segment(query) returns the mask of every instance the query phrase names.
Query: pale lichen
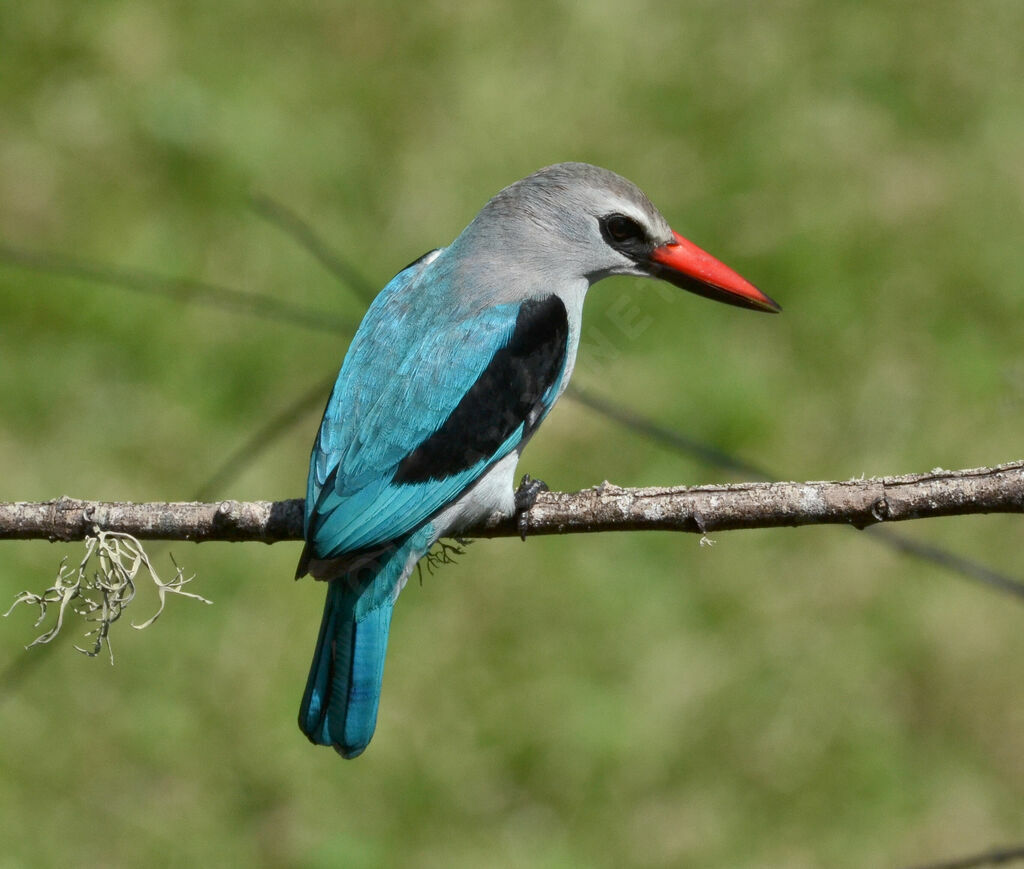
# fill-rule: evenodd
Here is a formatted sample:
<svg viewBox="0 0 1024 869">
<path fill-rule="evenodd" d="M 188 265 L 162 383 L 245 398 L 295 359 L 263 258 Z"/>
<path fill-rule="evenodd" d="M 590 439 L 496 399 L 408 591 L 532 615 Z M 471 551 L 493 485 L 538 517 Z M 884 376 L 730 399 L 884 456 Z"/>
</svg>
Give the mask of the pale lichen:
<svg viewBox="0 0 1024 869">
<path fill-rule="evenodd" d="M 51 642 L 61 632 L 69 607 L 72 613 L 95 625 L 84 634 L 93 638 L 92 649 L 74 647 L 88 656 L 97 656 L 105 644 L 113 664 L 113 653 L 110 641 L 110 630 L 134 599 L 138 581 L 149 581 L 155 587 L 159 602 L 157 612 L 140 624 L 132 623 L 133 628 L 140 630 L 149 626 L 162 614 L 169 592 L 208 604 L 212 603 L 200 595 L 182 590 L 183 586 L 194 579 L 195 575 L 186 576 L 183 569 L 170 557 L 176 573 L 167 581 L 161 578 L 139 540 L 131 535 L 94 528 L 93 533 L 85 539 L 85 552 L 78 565 L 69 565 L 67 557 L 62 560 L 53 584 L 41 594 L 26 591 L 19 594 L 5 616 L 9 615 L 20 603 L 39 607 L 39 616 L 35 623 L 36 628 L 43 623 L 51 606 L 55 606 L 57 611 L 55 623 L 25 648 Z"/>
</svg>

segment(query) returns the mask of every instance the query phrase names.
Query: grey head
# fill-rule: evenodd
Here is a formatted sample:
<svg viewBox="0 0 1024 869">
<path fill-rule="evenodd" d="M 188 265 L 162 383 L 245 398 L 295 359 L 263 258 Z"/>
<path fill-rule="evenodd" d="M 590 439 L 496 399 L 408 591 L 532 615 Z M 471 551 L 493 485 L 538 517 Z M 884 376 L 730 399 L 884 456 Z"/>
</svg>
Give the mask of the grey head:
<svg viewBox="0 0 1024 869">
<path fill-rule="evenodd" d="M 611 275 L 634 275 L 660 278 L 688 290 L 724 302 L 765 311 L 780 310 L 774 302 L 727 267 L 673 231 L 659 211 L 635 184 L 611 171 L 585 163 L 569 162 L 548 166 L 507 187 L 494 196 L 449 248 L 460 272 L 458 284 L 474 297 L 496 301 L 552 294 L 578 294 L 597 281 Z"/>
<path fill-rule="evenodd" d="M 537 266 L 549 277 L 584 279 L 591 284 L 611 274 L 648 274 L 637 263 L 655 247 L 674 241 L 669 224 L 639 187 L 612 171 L 585 163 L 567 162 L 545 167 L 498 192 L 484 207 L 463 234 L 465 240 L 490 251 L 511 250 L 525 267 Z"/>
</svg>

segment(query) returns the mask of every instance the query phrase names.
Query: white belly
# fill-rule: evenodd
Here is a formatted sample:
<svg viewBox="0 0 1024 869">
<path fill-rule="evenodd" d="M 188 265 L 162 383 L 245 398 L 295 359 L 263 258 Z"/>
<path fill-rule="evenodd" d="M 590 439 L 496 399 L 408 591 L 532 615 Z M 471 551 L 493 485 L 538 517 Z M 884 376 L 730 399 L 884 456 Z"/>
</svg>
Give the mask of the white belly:
<svg viewBox="0 0 1024 869">
<path fill-rule="evenodd" d="M 509 516 L 515 512 L 514 495 L 514 482 L 519 453 L 514 450 L 489 469 L 461 498 L 442 510 L 432 521 L 436 538 L 456 534 L 496 513 Z"/>
</svg>

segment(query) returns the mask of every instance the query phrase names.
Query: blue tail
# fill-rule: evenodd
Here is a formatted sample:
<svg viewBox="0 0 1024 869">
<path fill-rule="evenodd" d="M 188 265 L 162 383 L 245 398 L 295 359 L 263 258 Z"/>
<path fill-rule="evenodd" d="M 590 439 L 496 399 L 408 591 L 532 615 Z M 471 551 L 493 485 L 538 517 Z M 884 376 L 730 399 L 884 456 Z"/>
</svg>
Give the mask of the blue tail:
<svg viewBox="0 0 1024 869">
<path fill-rule="evenodd" d="M 410 542 L 406 541 L 366 564 L 330 580 L 319 636 L 299 714 L 299 726 L 313 743 L 333 746 L 344 758 L 354 758 L 365 750 L 375 730 L 391 617 L 398 589 L 412 552 Z"/>
</svg>

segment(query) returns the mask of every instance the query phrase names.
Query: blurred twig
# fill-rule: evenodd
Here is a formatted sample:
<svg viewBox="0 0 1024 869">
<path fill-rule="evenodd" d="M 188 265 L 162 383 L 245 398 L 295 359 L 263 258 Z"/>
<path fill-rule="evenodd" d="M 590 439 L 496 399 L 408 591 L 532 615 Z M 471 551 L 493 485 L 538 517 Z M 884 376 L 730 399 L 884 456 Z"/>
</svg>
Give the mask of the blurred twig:
<svg viewBox="0 0 1024 869">
<path fill-rule="evenodd" d="M 770 481 L 775 478 L 764 469 L 745 460 L 662 425 L 650 419 L 570 383 L 565 394 L 584 406 L 621 425 L 654 441 L 659 442 L 677 451 L 693 456 L 711 466 L 739 474 L 754 480 Z"/>
<path fill-rule="evenodd" d="M 367 304 L 376 296 L 377 288 L 356 268 L 337 254 L 306 221 L 286 206 L 266 195 L 256 192 L 250 199 L 251 205 L 256 214 L 277 227 L 295 240 L 320 263 L 332 275 L 357 292 Z"/>
<path fill-rule="evenodd" d="M 863 529 L 869 539 L 908 555 L 930 562 L 937 566 L 999 591 L 1011 594 L 1024 599 L 1024 583 L 990 568 L 974 560 L 959 555 L 941 547 L 915 540 L 893 529 L 876 525 Z"/>
<path fill-rule="evenodd" d="M 1006 864 L 1024 859 L 1024 844 L 1005 848 L 995 848 L 967 857 L 917 865 L 909 869 L 975 869 L 975 867 L 982 867 Z"/>
<path fill-rule="evenodd" d="M 320 311 L 312 310 L 272 297 L 226 287 L 194 279 L 167 277 L 144 271 L 104 265 L 85 259 L 49 252 L 29 251 L 0 243 L 0 265 L 12 265 L 41 272 L 107 284 L 131 291 L 167 297 L 184 302 L 194 300 L 232 311 L 245 313 L 320 331 L 353 333 L 356 328 L 352 322 Z"/>
<path fill-rule="evenodd" d="M 665 427 L 642 415 L 577 388 L 570 386 L 566 394 L 575 398 L 581 403 L 629 429 L 679 452 L 695 456 L 708 464 L 730 471 L 741 473 L 752 479 L 775 481 L 779 479 L 763 468 Z M 875 542 L 1000 591 L 1024 598 L 1024 582 L 999 572 L 975 560 L 967 558 L 935 545 L 921 542 L 890 528 L 872 526 L 862 530 Z"/>
<path fill-rule="evenodd" d="M 235 478 L 302 416 L 314 408 L 324 406 L 336 378 L 333 374 L 329 379 L 319 382 L 293 402 L 278 412 L 264 424 L 251 433 L 249 437 L 232 452 L 196 492 L 195 499 L 201 501 L 213 498 Z"/>
</svg>

